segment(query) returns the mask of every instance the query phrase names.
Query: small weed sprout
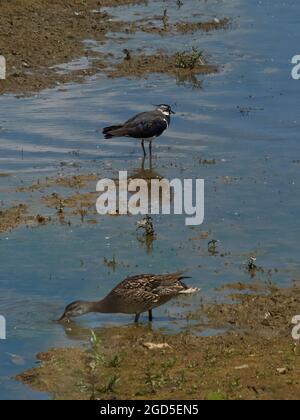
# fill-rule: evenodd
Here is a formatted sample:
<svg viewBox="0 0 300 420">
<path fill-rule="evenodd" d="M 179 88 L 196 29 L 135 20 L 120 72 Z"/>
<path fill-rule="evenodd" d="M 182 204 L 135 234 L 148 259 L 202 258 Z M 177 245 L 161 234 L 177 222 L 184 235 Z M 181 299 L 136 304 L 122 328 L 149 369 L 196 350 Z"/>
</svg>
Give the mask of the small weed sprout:
<svg viewBox="0 0 300 420">
<path fill-rule="evenodd" d="M 107 367 L 109 367 L 116 368 L 120 366 L 122 359 L 120 355 L 118 354 L 114 354 L 111 359 L 107 362 Z"/>
<path fill-rule="evenodd" d="M 90 340 L 92 349 L 91 353 L 92 359 L 93 362 L 97 364 L 105 362 L 104 361 L 104 357 L 101 355 L 100 350 L 101 340 L 96 335 L 94 331 L 92 329 L 91 332 L 91 336 Z"/>
<path fill-rule="evenodd" d="M 115 374 L 116 375 L 112 375 L 108 380 L 107 384 L 100 389 L 99 392 L 103 394 L 114 393 L 115 391 L 115 387 L 120 380 L 120 378 L 119 376 Z"/>
</svg>

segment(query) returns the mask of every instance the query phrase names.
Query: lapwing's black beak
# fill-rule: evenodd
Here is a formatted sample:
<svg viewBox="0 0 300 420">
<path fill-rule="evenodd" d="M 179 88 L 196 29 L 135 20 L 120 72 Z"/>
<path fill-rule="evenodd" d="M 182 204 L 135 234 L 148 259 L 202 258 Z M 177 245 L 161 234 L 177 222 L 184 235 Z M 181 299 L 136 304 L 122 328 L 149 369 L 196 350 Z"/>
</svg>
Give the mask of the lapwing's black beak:
<svg viewBox="0 0 300 420">
<path fill-rule="evenodd" d="M 176 114 L 176 112 L 172 110 L 170 110 L 171 114 Z"/>
</svg>

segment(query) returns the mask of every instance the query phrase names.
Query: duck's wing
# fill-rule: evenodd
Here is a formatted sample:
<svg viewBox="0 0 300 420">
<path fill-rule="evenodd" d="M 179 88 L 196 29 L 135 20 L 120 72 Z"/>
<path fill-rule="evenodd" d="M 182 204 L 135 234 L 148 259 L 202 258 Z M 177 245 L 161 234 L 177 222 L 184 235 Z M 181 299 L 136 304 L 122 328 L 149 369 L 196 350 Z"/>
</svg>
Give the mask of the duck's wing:
<svg viewBox="0 0 300 420">
<path fill-rule="evenodd" d="M 200 289 L 196 287 L 191 287 L 186 285 L 182 280 L 191 278 L 182 274 L 184 273 L 177 273 L 173 274 L 160 276 L 156 276 L 151 283 L 151 292 L 157 296 L 159 296 L 160 300 L 164 300 L 166 301 L 170 299 L 179 295 L 183 294 L 187 295 L 194 294 L 200 291 Z"/>
<path fill-rule="evenodd" d="M 124 280 L 118 285 L 113 289 L 113 292 L 117 291 L 128 290 L 143 289 L 147 290 L 147 285 L 152 282 L 155 277 L 155 274 L 140 274 L 142 275 L 133 276 L 129 277 Z"/>
<path fill-rule="evenodd" d="M 171 290 L 179 292 L 188 289 L 188 286 L 185 285 L 182 280 L 189 277 L 184 276 L 183 273 L 174 273 L 172 274 L 159 275 L 153 274 L 144 274 L 127 278 L 116 287 L 113 292 L 121 293 L 127 291 L 133 292 L 134 291 L 140 291 L 142 290 L 148 293 L 156 294 L 160 292 L 164 289 L 166 290 Z"/>
<path fill-rule="evenodd" d="M 149 289 L 149 281 L 156 275 L 140 275 L 138 276 L 130 277 L 126 279 L 113 289 L 106 298 L 113 301 L 115 306 L 121 307 L 121 312 L 128 310 L 128 313 L 141 312 L 150 308 L 157 305 L 159 301 L 159 295 L 155 292 Z"/>
<path fill-rule="evenodd" d="M 190 277 L 185 276 L 181 273 L 175 273 L 171 274 L 158 276 L 151 281 L 150 285 L 152 293 L 156 294 L 160 296 L 170 296 L 174 297 L 185 291 L 190 288 L 181 280 L 183 280 Z"/>
<path fill-rule="evenodd" d="M 191 289 L 183 283 L 183 279 L 187 277 L 181 273 L 177 273 L 173 274 L 160 275 L 150 274 L 144 274 L 127 278 L 111 291 L 106 299 L 113 302 L 115 308 L 118 307 L 120 312 L 129 313 L 140 313 L 165 303 L 171 299 L 181 294 L 190 293 L 194 293 L 197 289 Z"/>
</svg>

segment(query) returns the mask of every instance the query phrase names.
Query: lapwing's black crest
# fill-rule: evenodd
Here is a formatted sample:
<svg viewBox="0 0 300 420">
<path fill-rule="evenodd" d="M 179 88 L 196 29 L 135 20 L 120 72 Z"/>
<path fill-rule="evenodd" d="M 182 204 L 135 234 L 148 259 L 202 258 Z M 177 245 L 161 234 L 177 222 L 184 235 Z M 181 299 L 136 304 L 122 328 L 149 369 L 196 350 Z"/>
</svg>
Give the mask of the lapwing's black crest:
<svg viewBox="0 0 300 420">
<path fill-rule="evenodd" d="M 141 113 L 128 120 L 128 121 L 121 125 L 116 125 L 104 128 L 103 133 L 106 139 L 110 139 L 114 137 L 129 137 L 143 140 L 142 141 L 142 145 L 145 157 L 146 153 L 144 145 L 144 141 L 147 140 L 150 142 L 150 154 L 151 156 L 152 144 L 152 140 L 158 137 L 170 126 L 171 114 L 176 114 L 169 105 L 163 104 L 157 106 L 155 110 L 148 112 Z"/>
</svg>

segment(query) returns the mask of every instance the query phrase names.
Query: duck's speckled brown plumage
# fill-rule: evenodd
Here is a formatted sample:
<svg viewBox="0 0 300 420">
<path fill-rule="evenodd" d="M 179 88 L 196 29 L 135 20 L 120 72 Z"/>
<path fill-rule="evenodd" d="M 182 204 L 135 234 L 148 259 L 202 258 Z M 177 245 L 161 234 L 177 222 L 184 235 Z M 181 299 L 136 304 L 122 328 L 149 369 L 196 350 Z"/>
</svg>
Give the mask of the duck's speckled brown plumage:
<svg viewBox="0 0 300 420">
<path fill-rule="evenodd" d="M 141 313 L 149 311 L 149 319 L 152 320 L 152 309 L 160 306 L 166 303 L 173 298 L 181 294 L 192 293 L 198 290 L 187 287 L 182 280 L 188 278 L 181 273 L 174 273 L 172 274 L 157 275 L 153 274 L 144 274 L 127 278 L 118 285 L 102 300 L 98 302 L 85 302 L 79 301 L 68 305 L 63 316 L 60 320 L 68 319 L 71 317 L 79 316 L 90 312 L 109 313 L 113 313 L 136 314 L 136 322 Z"/>
<path fill-rule="evenodd" d="M 145 274 L 127 278 L 114 289 L 111 292 L 105 299 L 116 307 L 123 313 L 142 313 L 162 305 L 182 292 L 186 291 L 189 288 L 181 281 L 187 277 L 184 277 L 181 272 L 180 274 L 176 273 L 177 274 L 158 275 L 152 274 Z"/>
</svg>

